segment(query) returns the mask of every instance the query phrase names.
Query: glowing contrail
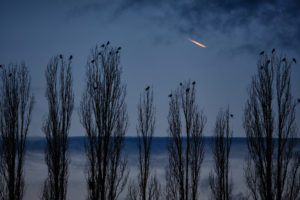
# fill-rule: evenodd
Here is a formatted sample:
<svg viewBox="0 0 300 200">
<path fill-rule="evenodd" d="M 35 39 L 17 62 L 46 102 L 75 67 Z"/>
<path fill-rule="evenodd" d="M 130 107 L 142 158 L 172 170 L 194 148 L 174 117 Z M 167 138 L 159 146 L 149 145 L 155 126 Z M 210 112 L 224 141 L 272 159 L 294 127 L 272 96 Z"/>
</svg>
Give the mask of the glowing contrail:
<svg viewBox="0 0 300 200">
<path fill-rule="evenodd" d="M 195 44 L 204 48 L 208 48 L 206 46 L 194 40 L 190 39 L 188 40 Z"/>
</svg>

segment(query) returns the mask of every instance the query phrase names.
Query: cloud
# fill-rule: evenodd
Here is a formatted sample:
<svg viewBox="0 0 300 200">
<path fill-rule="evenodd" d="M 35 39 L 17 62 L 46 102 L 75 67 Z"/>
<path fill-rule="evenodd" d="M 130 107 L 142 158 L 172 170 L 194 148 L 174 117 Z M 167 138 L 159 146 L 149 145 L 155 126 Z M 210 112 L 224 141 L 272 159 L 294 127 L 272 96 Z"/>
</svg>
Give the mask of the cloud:
<svg viewBox="0 0 300 200">
<path fill-rule="evenodd" d="M 186 37 L 193 37 L 202 40 L 214 35 L 220 36 L 225 38 L 229 41 L 235 40 L 237 44 L 232 46 L 232 50 L 237 51 L 241 48 L 243 52 L 248 51 L 259 50 L 267 48 L 282 48 L 300 52 L 300 12 L 300 1 L 296 0 L 228 0 L 224 1 L 214 0 L 164 0 L 166 1 L 154 0 L 150 1 L 146 0 L 114 0 L 112 1 L 101 1 L 101 3 L 94 1 L 90 1 L 78 4 L 68 11 L 68 15 L 72 17 L 79 17 L 91 13 L 97 13 L 109 20 L 113 21 L 121 19 L 128 13 L 132 14 L 149 21 L 159 27 L 163 27 Z M 170 44 L 170 36 L 159 33 L 153 36 L 153 41 L 166 44 Z"/>
<path fill-rule="evenodd" d="M 254 49 L 247 43 L 259 41 L 259 46 L 262 48 L 273 46 L 287 47 L 295 50 L 299 50 L 300 24 L 300 2 L 296 0 L 281 1 L 271 0 L 262 1 L 258 0 L 229 0 L 225 1 L 213 0 L 183 0 L 152 1 L 140 0 L 129 0 L 121 2 L 116 11 L 119 12 L 125 12 L 139 10 L 156 9 L 156 13 L 151 16 L 146 16 L 151 19 L 155 19 L 159 24 L 177 31 L 182 34 L 195 36 L 201 39 L 208 32 L 214 32 L 225 35 L 232 38 L 237 33 L 243 36 L 241 39 L 248 41 L 241 44 L 241 48 L 250 47 L 249 50 Z"/>
</svg>

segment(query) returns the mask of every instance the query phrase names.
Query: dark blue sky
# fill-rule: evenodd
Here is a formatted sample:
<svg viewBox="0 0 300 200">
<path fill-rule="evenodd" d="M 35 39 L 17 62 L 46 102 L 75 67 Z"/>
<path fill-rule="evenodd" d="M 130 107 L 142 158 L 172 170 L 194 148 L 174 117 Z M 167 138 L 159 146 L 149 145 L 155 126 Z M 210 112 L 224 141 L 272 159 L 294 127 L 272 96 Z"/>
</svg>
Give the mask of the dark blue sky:
<svg viewBox="0 0 300 200">
<path fill-rule="evenodd" d="M 47 103 L 45 97 L 45 84 L 44 71 L 50 57 L 61 53 L 67 56 L 73 54 L 73 68 L 75 95 L 75 108 L 72 121 L 71 136 L 84 135 L 84 131 L 78 119 L 78 108 L 84 86 L 85 72 L 85 66 L 90 49 L 109 40 L 114 47 L 122 46 L 121 59 L 123 70 L 123 79 L 127 85 L 127 101 L 130 124 L 127 134 L 134 137 L 135 133 L 137 104 L 140 92 L 148 85 L 154 86 L 157 119 L 156 136 L 167 136 L 167 131 L 168 93 L 177 87 L 180 81 L 191 80 L 196 80 L 199 105 L 207 116 L 208 120 L 204 135 L 212 135 L 215 118 L 219 108 L 229 105 L 231 111 L 235 116 L 232 122 L 235 136 L 244 136 L 242 125 L 243 110 L 247 96 L 246 90 L 256 69 L 258 54 L 262 49 L 269 53 L 275 47 L 279 55 L 285 55 L 289 58 L 295 57 L 300 61 L 300 0 L 267 1 L 251 0 L 247 1 L 237 0 L 167 0 L 163 1 L 155 0 L 113 0 L 93 1 L 89 0 L 15 1 L 0 0 L 0 64 L 25 61 L 30 68 L 32 79 L 32 87 L 36 101 L 30 135 L 35 136 L 43 136 L 41 129 L 47 110 Z M 300 64 L 293 65 L 293 90 L 296 97 L 300 97 Z M 188 37 L 205 44 L 208 48 L 202 48 L 188 41 Z M 297 110 L 297 119 L 299 127 L 300 109 L 298 105 Z"/>
</svg>

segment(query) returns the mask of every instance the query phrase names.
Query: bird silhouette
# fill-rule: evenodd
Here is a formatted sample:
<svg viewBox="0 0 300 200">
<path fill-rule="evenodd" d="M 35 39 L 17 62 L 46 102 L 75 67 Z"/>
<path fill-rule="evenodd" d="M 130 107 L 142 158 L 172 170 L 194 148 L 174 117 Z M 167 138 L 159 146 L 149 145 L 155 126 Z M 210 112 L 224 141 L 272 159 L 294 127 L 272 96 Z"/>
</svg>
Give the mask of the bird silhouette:
<svg viewBox="0 0 300 200">
<path fill-rule="evenodd" d="M 172 96 L 172 94 L 170 94 L 167 96 L 171 98 Z"/>
<path fill-rule="evenodd" d="M 300 98 L 297 99 L 298 103 L 300 103 Z"/>
<path fill-rule="evenodd" d="M 12 75 L 12 73 L 8 73 L 10 74 L 7 76 L 11 77 Z"/>
<path fill-rule="evenodd" d="M 4 66 L 0 65 L 0 69 L 1 68 Z"/>
<path fill-rule="evenodd" d="M 62 54 L 60 54 L 59 57 L 61 60 L 63 58 Z"/>
<path fill-rule="evenodd" d="M 70 54 L 69 60 L 72 60 L 73 56 L 71 55 Z"/>
<path fill-rule="evenodd" d="M 111 55 L 112 53 L 110 50 L 109 54 Z"/>
<path fill-rule="evenodd" d="M 191 88 L 187 88 L 186 91 L 186 93 L 188 93 L 190 89 Z"/>
<path fill-rule="evenodd" d="M 119 46 L 117 50 L 121 50 L 121 46 L 120 48 Z"/>
<path fill-rule="evenodd" d="M 181 81 L 179 85 L 182 86 L 183 85 Z"/>
<path fill-rule="evenodd" d="M 296 59 L 294 58 L 292 59 L 294 63 L 296 63 Z"/>
<path fill-rule="evenodd" d="M 272 49 L 272 55 L 275 51 L 275 48 Z"/>
<path fill-rule="evenodd" d="M 263 66 L 260 66 L 261 71 L 263 68 Z"/>
<path fill-rule="evenodd" d="M 195 85 L 197 83 L 194 81 L 193 80 L 192 85 Z"/>
<path fill-rule="evenodd" d="M 147 92 L 150 88 L 150 86 L 147 86 L 145 89 Z"/>
<path fill-rule="evenodd" d="M 286 58 L 283 58 L 282 61 L 285 62 L 286 62 Z"/>
<path fill-rule="evenodd" d="M 101 55 L 101 52 L 99 52 L 98 55 Z"/>
<path fill-rule="evenodd" d="M 108 46 L 110 43 L 108 40 L 106 44 Z"/>
<path fill-rule="evenodd" d="M 97 86 L 92 87 L 94 88 L 95 91 L 97 88 Z"/>
<path fill-rule="evenodd" d="M 105 45 L 103 44 L 101 45 L 102 49 Z"/>
<path fill-rule="evenodd" d="M 91 63 L 94 63 L 95 62 L 94 58 L 92 61 L 91 59 Z"/>
<path fill-rule="evenodd" d="M 270 60 L 266 60 L 268 61 L 265 63 L 269 64 L 270 62 Z"/>
<path fill-rule="evenodd" d="M 264 53 L 264 51 L 262 51 L 261 50 L 260 55 L 263 55 Z"/>
<path fill-rule="evenodd" d="M 120 52 L 117 50 L 116 53 L 117 54 Z"/>
<path fill-rule="evenodd" d="M 232 114 L 230 114 L 230 117 L 233 118 L 235 116 Z"/>
</svg>

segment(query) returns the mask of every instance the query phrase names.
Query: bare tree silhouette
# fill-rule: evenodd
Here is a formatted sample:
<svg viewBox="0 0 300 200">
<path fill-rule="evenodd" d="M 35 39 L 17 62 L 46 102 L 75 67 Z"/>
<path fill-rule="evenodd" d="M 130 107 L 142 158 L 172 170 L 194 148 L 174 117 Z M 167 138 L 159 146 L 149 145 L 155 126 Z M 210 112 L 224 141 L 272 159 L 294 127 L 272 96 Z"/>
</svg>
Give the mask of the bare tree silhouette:
<svg viewBox="0 0 300 200">
<path fill-rule="evenodd" d="M 2 197 L 0 198 L 7 200 L 19 200 L 23 199 L 24 191 L 24 175 L 23 171 L 26 146 L 26 140 L 30 123 L 34 100 L 30 90 L 30 83 L 31 81 L 28 70 L 24 63 L 20 65 L 11 64 L 2 67 L 1 74 L 0 106 L 0 132 L 1 136 L 0 153 L 0 181 L 3 180 L 1 192 Z"/>
<path fill-rule="evenodd" d="M 202 164 L 204 156 L 204 149 L 203 130 L 206 122 L 206 118 L 202 112 L 199 109 L 195 102 L 195 84 L 190 85 L 190 81 L 181 85 L 170 98 L 168 120 L 169 128 L 168 130 L 170 138 L 168 145 L 169 163 L 166 170 L 166 199 L 194 200 L 198 199 L 198 190 L 201 164 Z M 183 134 L 181 115 L 181 110 L 182 110 L 184 118 L 185 138 Z"/>
<path fill-rule="evenodd" d="M 138 160 L 139 171 L 138 178 L 138 182 L 136 185 L 135 181 L 130 182 L 128 189 L 128 199 L 133 200 L 158 200 L 160 197 L 161 187 L 156 178 L 155 175 L 151 176 L 150 165 L 152 138 L 154 134 L 155 128 L 155 108 L 153 104 L 153 89 L 149 90 L 151 86 L 147 86 L 144 93 L 140 98 L 138 108 L 138 117 L 137 134 L 139 155 Z"/>
<path fill-rule="evenodd" d="M 71 123 L 71 117 L 74 105 L 74 96 L 72 86 L 71 59 L 66 62 L 61 54 L 50 59 L 45 74 L 46 80 L 47 82 L 46 97 L 48 101 L 48 115 L 44 123 L 43 128 L 46 138 L 45 157 L 45 161 L 48 167 L 48 176 L 45 181 L 43 190 L 42 199 L 49 200 L 65 200 L 67 192 L 68 174 L 69 156 L 67 152 L 68 146 L 68 136 Z"/>
<path fill-rule="evenodd" d="M 300 184 L 299 166 L 300 167 L 299 157 L 294 150 L 297 133 L 295 119 L 295 108 L 297 103 L 292 96 L 291 91 L 291 69 L 292 61 L 287 61 L 274 54 L 270 56 L 264 54 L 259 57 L 257 67 L 258 73 L 253 78 L 248 92 L 249 96 L 244 113 L 244 128 L 246 133 L 249 153 L 248 165 L 245 169 L 246 182 L 253 199 L 275 200 L 287 199 L 292 200 L 299 198 Z"/>
<path fill-rule="evenodd" d="M 218 200 L 228 200 L 232 199 L 232 184 L 229 178 L 229 160 L 230 152 L 232 141 L 232 130 L 230 130 L 229 122 L 230 118 L 229 109 L 225 110 L 227 111 L 220 110 L 217 117 L 214 131 L 215 141 L 214 146 L 213 144 L 212 150 L 214 157 L 214 169 L 211 173 L 209 177 L 209 181 L 212 194 L 212 198 Z"/>
<path fill-rule="evenodd" d="M 97 47 L 92 50 L 90 60 L 87 64 L 86 81 L 86 88 L 81 103 L 80 114 L 81 122 L 86 131 L 88 139 L 85 145 L 88 160 L 87 173 L 88 199 L 93 200 L 116 200 L 120 194 L 124 189 L 128 178 L 127 161 L 123 156 L 122 152 L 124 147 L 124 138 L 127 128 L 128 118 L 125 101 L 126 91 L 126 86 L 122 83 L 121 78 L 120 55 L 115 48 L 110 47 L 108 42 L 108 44 Z"/>
</svg>

